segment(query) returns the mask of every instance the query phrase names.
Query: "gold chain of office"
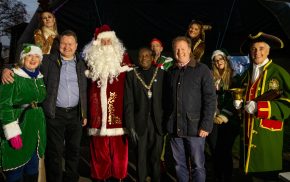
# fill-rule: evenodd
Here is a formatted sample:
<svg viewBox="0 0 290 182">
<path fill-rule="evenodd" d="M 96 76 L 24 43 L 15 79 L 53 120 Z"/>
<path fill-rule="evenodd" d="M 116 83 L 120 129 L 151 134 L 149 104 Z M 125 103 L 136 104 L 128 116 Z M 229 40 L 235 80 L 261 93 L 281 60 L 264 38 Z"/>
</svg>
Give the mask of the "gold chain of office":
<svg viewBox="0 0 290 182">
<path fill-rule="evenodd" d="M 135 73 L 137 78 L 141 83 L 147 90 L 147 94 L 149 99 L 152 97 L 152 93 L 151 88 L 156 77 L 158 72 L 158 68 L 156 68 L 152 78 L 148 86 L 140 76 L 140 72 L 139 74 L 135 68 L 134 67 L 134 71 Z"/>
</svg>

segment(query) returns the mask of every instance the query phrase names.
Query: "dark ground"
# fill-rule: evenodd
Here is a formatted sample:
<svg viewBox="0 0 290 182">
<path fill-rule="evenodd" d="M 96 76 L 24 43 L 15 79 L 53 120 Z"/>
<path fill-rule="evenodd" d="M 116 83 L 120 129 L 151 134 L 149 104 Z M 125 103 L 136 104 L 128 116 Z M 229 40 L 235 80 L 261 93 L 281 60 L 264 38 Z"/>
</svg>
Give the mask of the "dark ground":
<svg viewBox="0 0 290 182">
<path fill-rule="evenodd" d="M 90 178 L 89 157 L 89 146 L 88 137 L 84 137 L 83 141 L 82 142 L 82 157 L 80 161 L 80 165 L 79 169 L 81 176 L 88 178 Z M 162 175 L 161 182 L 172 182 L 176 181 L 175 175 L 174 164 L 169 144 L 168 146 L 167 144 L 165 158 L 166 162 L 167 172 Z M 234 159 L 234 163 L 233 182 L 250 182 L 242 173 L 240 169 L 239 168 L 239 157 L 237 153 L 238 153 L 238 142 L 236 142 L 234 148 L 233 146 Z M 133 150 L 129 148 L 129 157 L 128 176 L 126 180 L 124 181 L 128 182 L 132 182 L 136 181 L 136 172 L 135 161 L 134 157 L 135 155 Z M 211 159 L 210 155 L 207 151 L 206 154 L 206 162 L 207 178 L 206 182 L 213 182 L 215 181 L 213 172 L 212 167 L 213 169 L 213 163 Z M 287 155 L 289 155 L 287 160 L 284 160 L 284 170 L 282 171 L 290 171 L 290 154 Z M 290 137 L 290 133 L 288 130 L 287 133 L 287 138 Z"/>
</svg>

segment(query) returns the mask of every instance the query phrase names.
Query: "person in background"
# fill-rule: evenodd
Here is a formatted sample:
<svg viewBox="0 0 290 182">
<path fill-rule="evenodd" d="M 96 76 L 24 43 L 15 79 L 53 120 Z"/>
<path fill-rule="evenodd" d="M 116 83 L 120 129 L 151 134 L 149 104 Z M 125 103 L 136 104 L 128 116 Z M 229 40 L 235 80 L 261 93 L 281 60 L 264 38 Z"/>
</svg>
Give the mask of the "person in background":
<svg viewBox="0 0 290 182">
<path fill-rule="evenodd" d="M 174 64 L 174 60 L 170 57 L 164 57 L 166 56 L 162 55 L 163 49 L 163 44 L 159 39 L 155 38 L 153 38 L 150 43 L 151 50 L 153 51 L 153 65 L 154 65 L 166 71 Z M 165 159 L 165 155 L 167 143 L 169 143 L 168 138 L 166 133 L 165 132 L 163 139 L 163 144 L 162 151 L 160 159 L 160 169 L 162 174 L 165 174 L 167 170 Z"/>
<path fill-rule="evenodd" d="M 234 100 L 234 106 L 238 109 L 242 109 L 244 115 L 243 128 L 243 134 L 242 138 L 243 144 L 241 160 L 244 172 L 250 176 L 255 181 L 265 181 L 278 180 L 278 172 L 282 170 L 282 159 L 284 124 L 284 120 L 290 117 L 290 74 L 283 68 L 274 63 L 272 59 L 269 58 L 271 50 L 279 49 L 284 47 L 283 43 L 278 37 L 261 32 L 257 33 L 259 34 L 249 36 L 241 46 L 242 53 L 249 54 L 252 65 L 250 67 L 240 78 L 238 87 L 246 89 L 242 100 Z"/>
<path fill-rule="evenodd" d="M 40 70 L 44 76 L 44 80 L 47 90 L 47 96 L 42 105 L 46 117 L 47 135 L 47 143 L 45 159 L 46 175 L 47 182 L 60 182 L 64 181 L 71 182 L 77 182 L 79 178 L 78 170 L 78 166 L 80 154 L 80 145 L 82 133 L 82 126 L 85 126 L 87 122 L 87 79 L 85 75 L 86 66 L 83 60 L 76 52 L 78 43 L 76 33 L 70 30 L 65 30 L 60 36 L 60 45 L 58 51 L 44 56 Z M 14 81 L 12 71 L 8 69 L 4 69 L 2 75 L 2 82 L 6 83 L 10 83 Z M 64 171 L 63 170 L 63 157 L 65 162 Z M 63 156 L 64 151 L 65 155 Z"/>
<path fill-rule="evenodd" d="M 46 128 L 44 112 L 40 106 L 38 105 L 42 103 L 46 96 L 46 88 L 43 81 L 43 75 L 40 73 L 39 68 L 43 56 L 40 48 L 31 44 L 25 44 L 20 56 L 20 60 L 17 67 L 13 68 L 14 76 L 14 82 L 10 84 L 5 84 L 0 86 L 0 132 L 2 133 L 0 141 L 0 166 L 6 176 L 7 182 L 18 182 L 22 181 L 27 182 L 37 182 L 38 176 L 38 158 L 44 157 L 44 155 L 46 144 Z"/>
<path fill-rule="evenodd" d="M 232 149 L 235 139 L 239 133 L 240 122 L 236 110 L 232 106 L 233 98 L 232 93 L 228 90 L 231 88 L 233 80 L 233 71 L 230 64 L 229 56 L 225 50 L 215 50 L 212 54 L 211 58 L 212 62 L 212 71 L 216 90 L 217 98 L 217 107 L 215 116 L 214 121 L 214 125 L 213 132 L 208 136 L 214 138 L 215 144 L 213 148 L 214 169 L 215 179 L 218 182 L 232 182 L 233 166 Z"/>
<path fill-rule="evenodd" d="M 54 14 L 48 11 L 44 11 L 40 13 L 39 20 L 39 28 L 34 31 L 34 43 L 39 46 L 40 46 L 43 52 L 43 54 L 49 54 L 53 45 L 54 39 L 58 37 L 57 25 L 55 16 L 54 15 Z"/>
<path fill-rule="evenodd" d="M 212 130 L 214 114 L 216 107 L 216 95 L 213 81 L 213 77 L 210 70 L 205 64 L 197 62 L 191 54 L 191 43 L 190 39 L 184 36 L 180 36 L 173 40 L 172 45 L 176 63 L 168 73 L 168 77 L 166 83 L 167 88 L 165 97 L 168 103 L 166 104 L 165 113 L 167 124 L 167 130 L 171 138 L 170 142 L 175 162 L 175 168 L 178 181 L 183 182 L 188 182 L 189 180 L 197 182 L 205 182 L 206 178 L 204 149 L 205 145 L 205 139 Z M 191 171 L 187 164 L 189 155 L 192 161 L 191 165 Z"/>
<path fill-rule="evenodd" d="M 126 127 L 132 140 L 136 144 L 137 152 L 136 150 L 137 162 L 137 171 L 138 181 L 146 181 L 146 177 L 150 175 L 151 181 L 160 182 L 160 157 L 162 149 L 163 123 L 163 85 L 164 71 L 157 67 L 152 66 L 153 58 L 153 52 L 148 48 L 141 48 L 139 51 L 139 63 L 140 67 L 135 68 L 126 75 L 124 101 L 124 110 Z"/>
<path fill-rule="evenodd" d="M 154 65 L 166 71 L 167 70 L 172 66 L 174 61 L 173 60 L 171 57 L 166 57 L 163 55 L 162 54 L 163 49 L 163 45 L 161 41 L 159 39 L 155 38 L 153 38 L 150 43 L 151 50 L 153 51 L 153 57 L 154 55 L 153 64 Z"/>
<path fill-rule="evenodd" d="M 102 26 L 97 28 L 96 27 L 94 39 L 84 48 L 83 55 L 88 67 L 85 75 L 91 80 L 89 90 L 89 101 L 90 115 L 89 128 L 91 159 L 91 176 L 93 180 L 102 181 L 109 180 L 111 177 L 121 181 L 127 176 L 128 156 L 128 140 L 127 140 L 125 127 L 123 123 L 123 107 L 124 87 L 126 72 L 133 69 L 129 67 L 130 63 L 130 60 L 121 41 L 117 37 L 114 31 L 107 25 Z"/>
<path fill-rule="evenodd" d="M 199 62 L 200 62 L 205 51 L 205 31 L 211 29 L 211 26 L 207 25 L 204 25 L 201 21 L 193 20 L 192 20 L 189 25 L 185 36 L 191 39 L 192 43 L 192 54 L 193 58 Z"/>
</svg>

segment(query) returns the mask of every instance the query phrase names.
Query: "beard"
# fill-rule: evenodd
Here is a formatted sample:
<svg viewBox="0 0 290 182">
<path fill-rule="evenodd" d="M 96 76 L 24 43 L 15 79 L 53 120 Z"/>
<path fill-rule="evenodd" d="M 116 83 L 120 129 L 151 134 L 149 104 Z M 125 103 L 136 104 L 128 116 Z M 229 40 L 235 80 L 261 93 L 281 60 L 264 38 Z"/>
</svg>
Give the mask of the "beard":
<svg viewBox="0 0 290 182">
<path fill-rule="evenodd" d="M 87 77 L 90 78 L 94 81 L 99 80 L 99 81 L 104 82 L 108 80 L 109 79 L 111 84 L 115 78 L 119 76 L 120 72 L 121 65 L 123 53 L 121 54 L 111 45 L 104 45 L 102 46 L 92 46 L 90 50 L 87 51 L 88 54 L 86 56 L 87 64 L 89 69 L 85 72 Z"/>
</svg>

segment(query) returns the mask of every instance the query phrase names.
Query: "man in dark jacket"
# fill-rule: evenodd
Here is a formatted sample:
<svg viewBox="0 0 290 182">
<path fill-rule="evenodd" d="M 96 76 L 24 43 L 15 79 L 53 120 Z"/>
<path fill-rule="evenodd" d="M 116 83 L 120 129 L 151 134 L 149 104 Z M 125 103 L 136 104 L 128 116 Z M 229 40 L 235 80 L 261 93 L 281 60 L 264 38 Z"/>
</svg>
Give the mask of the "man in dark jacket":
<svg viewBox="0 0 290 182">
<path fill-rule="evenodd" d="M 126 75 L 124 102 L 124 111 L 126 127 L 129 132 L 131 138 L 137 145 L 137 149 L 136 153 L 137 157 L 137 167 L 138 181 L 142 182 L 145 181 L 146 176 L 151 176 L 151 181 L 160 182 L 160 159 L 162 148 L 162 136 L 163 110 L 162 99 L 164 71 L 158 67 L 152 66 L 153 57 L 152 52 L 149 48 L 142 48 L 139 52 L 139 63 L 140 67 L 135 68 Z"/>
<path fill-rule="evenodd" d="M 176 59 L 176 63 L 169 72 L 169 76 L 167 81 L 168 89 L 166 89 L 169 95 L 165 97 L 170 101 L 167 105 L 166 116 L 169 117 L 167 124 L 167 129 L 172 138 L 170 142 L 175 162 L 175 167 L 178 181 L 183 182 L 189 181 L 189 176 L 192 176 L 192 181 L 199 182 L 204 182 L 206 177 L 204 165 L 205 161 L 204 151 L 205 139 L 212 130 L 213 122 L 213 118 L 216 106 L 216 95 L 212 75 L 208 67 L 202 63 L 197 63 L 191 56 L 191 43 L 189 39 L 185 37 L 178 37 L 173 40 L 173 47 L 174 55 Z M 190 157 L 192 170 L 190 172 L 187 165 L 187 158 Z"/>
<path fill-rule="evenodd" d="M 46 116 L 47 136 L 47 142 L 45 158 L 46 172 L 47 182 L 61 182 L 65 181 L 70 182 L 77 182 L 79 178 L 78 169 L 78 164 L 80 153 L 80 144 L 82 132 L 82 126 L 85 126 L 87 122 L 87 80 L 84 73 L 86 69 L 84 61 L 76 55 L 77 43 L 77 39 L 76 35 L 73 31 L 67 30 L 60 35 L 60 39 L 59 52 L 44 56 L 40 69 L 47 89 L 47 96 L 43 104 L 43 108 Z M 13 81 L 11 70 L 5 69 L 2 76 L 2 81 L 7 83 Z M 64 149 L 65 151 L 65 173 L 62 172 L 62 158 Z"/>
</svg>

